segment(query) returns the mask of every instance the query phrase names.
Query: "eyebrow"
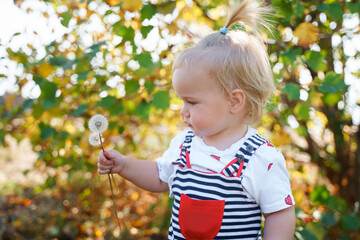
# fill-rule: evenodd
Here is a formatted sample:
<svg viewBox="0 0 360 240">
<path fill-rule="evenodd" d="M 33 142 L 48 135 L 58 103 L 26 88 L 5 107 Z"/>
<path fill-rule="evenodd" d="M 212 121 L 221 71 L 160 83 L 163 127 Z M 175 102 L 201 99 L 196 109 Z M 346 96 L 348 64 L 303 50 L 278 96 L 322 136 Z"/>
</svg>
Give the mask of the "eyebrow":
<svg viewBox="0 0 360 240">
<path fill-rule="evenodd" d="M 201 98 L 188 96 L 183 97 L 179 96 L 179 98 L 181 98 L 183 100 L 198 100 Z"/>
</svg>

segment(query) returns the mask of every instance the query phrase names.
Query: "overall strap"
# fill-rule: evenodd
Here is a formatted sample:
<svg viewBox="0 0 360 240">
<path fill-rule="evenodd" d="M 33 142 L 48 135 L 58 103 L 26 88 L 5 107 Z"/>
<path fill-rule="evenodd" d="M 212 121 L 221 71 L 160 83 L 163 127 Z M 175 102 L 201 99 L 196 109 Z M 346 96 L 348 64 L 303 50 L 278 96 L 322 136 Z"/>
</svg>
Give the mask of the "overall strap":
<svg viewBox="0 0 360 240">
<path fill-rule="evenodd" d="M 245 170 L 246 166 L 250 159 L 250 158 L 259 147 L 265 143 L 270 143 L 265 139 L 258 134 L 254 134 L 246 140 L 236 153 L 234 158 L 221 172 L 222 175 L 233 177 L 239 177 L 243 174 L 243 170 Z"/>
<path fill-rule="evenodd" d="M 194 136 L 195 136 L 191 130 L 189 130 L 186 135 L 184 140 L 180 147 L 181 149 L 180 155 L 178 159 L 171 164 L 173 165 L 177 165 L 181 168 L 183 168 L 186 166 L 187 168 L 191 168 L 190 160 L 189 157 L 191 145 L 192 140 Z"/>
</svg>

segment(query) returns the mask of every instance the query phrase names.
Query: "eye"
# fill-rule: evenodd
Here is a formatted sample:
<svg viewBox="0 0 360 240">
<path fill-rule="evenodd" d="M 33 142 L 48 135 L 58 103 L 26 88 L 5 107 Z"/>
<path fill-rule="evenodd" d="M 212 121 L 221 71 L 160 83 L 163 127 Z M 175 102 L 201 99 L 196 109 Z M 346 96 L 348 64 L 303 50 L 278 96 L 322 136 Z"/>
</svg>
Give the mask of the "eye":
<svg viewBox="0 0 360 240">
<path fill-rule="evenodd" d="M 193 101 L 188 101 L 190 100 L 186 101 L 188 104 L 193 105 L 197 104 L 197 102 Z"/>
</svg>

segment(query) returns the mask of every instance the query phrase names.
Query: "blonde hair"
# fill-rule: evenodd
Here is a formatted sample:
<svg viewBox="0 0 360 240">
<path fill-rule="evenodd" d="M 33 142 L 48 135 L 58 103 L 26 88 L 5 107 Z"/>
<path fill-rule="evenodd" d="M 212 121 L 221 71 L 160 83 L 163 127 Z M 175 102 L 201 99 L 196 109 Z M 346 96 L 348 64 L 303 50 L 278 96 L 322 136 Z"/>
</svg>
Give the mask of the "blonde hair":
<svg viewBox="0 0 360 240">
<path fill-rule="evenodd" d="M 225 34 L 217 32 L 210 34 L 193 46 L 186 49 L 179 54 L 176 59 L 173 66 L 173 71 L 182 67 L 196 66 L 200 63 L 205 63 L 205 66 L 209 71 L 210 76 L 214 76 L 218 81 L 225 93 L 231 96 L 231 92 L 235 89 L 240 89 L 244 92 L 248 106 L 248 116 L 246 120 L 248 124 L 256 124 L 260 121 L 267 102 L 274 90 L 273 76 L 269 62 L 266 47 L 260 37 L 260 30 L 265 29 L 270 29 L 270 25 L 266 18 L 271 11 L 269 7 L 258 5 L 253 0 L 246 0 L 236 6 L 230 15 L 225 27 L 229 28 L 232 25 L 241 22 L 246 27 L 251 28 L 251 34 L 241 30 L 232 30 Z"/>
</svg>

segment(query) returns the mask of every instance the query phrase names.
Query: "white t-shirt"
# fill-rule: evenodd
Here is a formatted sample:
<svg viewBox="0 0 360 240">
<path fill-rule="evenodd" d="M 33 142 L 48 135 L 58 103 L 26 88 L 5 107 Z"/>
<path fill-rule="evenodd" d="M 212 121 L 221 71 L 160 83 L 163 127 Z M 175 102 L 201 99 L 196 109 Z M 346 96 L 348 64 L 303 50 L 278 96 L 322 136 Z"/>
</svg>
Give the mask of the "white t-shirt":
<svg viewBox="0 0 360 240">
<path fill-rule="evenodd" d="M 284 209 L 293 205 L 294 201 L 291 190 L 289 178 L 289 174 L 287 170 L 285 160 L 282 154 L 270 144 L 262 144 L 254 153 L 251 157 L 242 176 L 242 184 L 245 190 L 259 205 L 263 213 L 272 213 Z M 234 159 L 235 154 L 245 141 L 253 135 L 259 133 L 254 129 L 249 127 L 245 137 L 236 142 L 223 151 L 211 146 L 207 146 L 202 139 L 196 136 L 192 139 L 190 154 L 190 162 L 193 169 L 206 172 L 214 171 L 218 173 Z M 173 138 L 168 149 L 164 152 L 162 156 L 157 159 L 157 163 L 159 172 L 159 178 L 163 181 L 168 183 L 170 189 L 177 167 L 171 163 L 178 159 L 181 151 L 180 147 L 183 142 L 188 131 L 187 130 L 182 132 Z M 169 195 L 172 196 L 172 191 Z"/>
</svg>

